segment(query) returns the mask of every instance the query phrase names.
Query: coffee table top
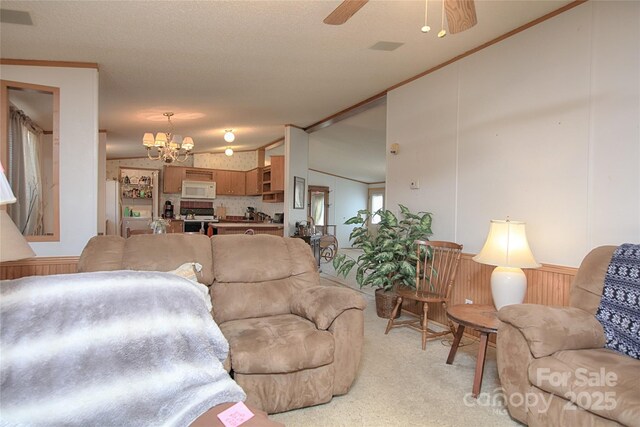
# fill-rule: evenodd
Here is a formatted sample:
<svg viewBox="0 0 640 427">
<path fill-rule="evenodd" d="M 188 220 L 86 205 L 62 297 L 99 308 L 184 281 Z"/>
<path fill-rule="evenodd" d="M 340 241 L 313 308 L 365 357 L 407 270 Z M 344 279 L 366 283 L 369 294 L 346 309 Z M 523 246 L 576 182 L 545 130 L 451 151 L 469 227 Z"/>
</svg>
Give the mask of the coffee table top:
<svg viewBox="0 0 640 427">
<path fill-rule="evenodd" d="M 460 304 L 447 308 L 447 315 L 454 321 L 462 325 L 467 326 L 482 332 L 492 333 L 496 333 L 500 321 L 497 318 L 497 312 L 493 305 L 469 304 Z"/>
</svg>

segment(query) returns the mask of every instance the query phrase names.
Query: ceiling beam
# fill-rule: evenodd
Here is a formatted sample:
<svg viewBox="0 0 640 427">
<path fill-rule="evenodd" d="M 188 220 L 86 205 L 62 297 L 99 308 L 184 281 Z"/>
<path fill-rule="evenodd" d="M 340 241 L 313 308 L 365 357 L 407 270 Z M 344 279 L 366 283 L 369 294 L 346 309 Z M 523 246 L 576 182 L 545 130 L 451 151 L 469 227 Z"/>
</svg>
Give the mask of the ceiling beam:
<svg viewBox="0 0 640 427">
<path fill-rule="evenodd" d="M 88 62 L 66 61 L 35 60 L 16 59 L 4 58 L 0 58 L 0 65 L 5 65 L 38 66 L 53 67 L 82 68 L 91 68 L 98 69 L 99 67 L 97 63 Z"/>
<path fill-rule="evenodd" d="M 386 90 L 378 94 L 348 108 L 321 120 L 303 129 L 308 133 L 311 133 L 332 125 L 348 118 L 354 116 L 374 107 L 384 104 L 386 101 Z"/>
</svg>

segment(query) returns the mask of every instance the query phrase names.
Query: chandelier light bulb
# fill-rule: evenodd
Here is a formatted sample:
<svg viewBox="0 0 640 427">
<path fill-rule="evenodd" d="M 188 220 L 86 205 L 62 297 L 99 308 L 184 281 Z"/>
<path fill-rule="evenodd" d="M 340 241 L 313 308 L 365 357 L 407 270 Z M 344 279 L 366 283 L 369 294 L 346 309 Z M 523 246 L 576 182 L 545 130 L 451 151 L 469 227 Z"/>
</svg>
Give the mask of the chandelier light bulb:
<svg viewBox="0 0 640 427">
<path fill-rule="evenodd" d="M 431 29 L 431 27 L 427 25 L 426 25 L 421 28 L 421 30 L 424 34 L 425 33 L 429 32 Z"/>
<path fill-rule="evenodd" d="M 235 140 L 235 136 L 232 130 L 226 130 L 224 136 L 224 140 L 229 143 L 233 142 Z"/>
<path fill-rule="evenodd" d="M 233 150 L 229 147 L 227 148 L 226 148 L 225 152 L 224 152 L 226 156 L 230 156 L 229 157 L 233 155 Z"/>
</svg>

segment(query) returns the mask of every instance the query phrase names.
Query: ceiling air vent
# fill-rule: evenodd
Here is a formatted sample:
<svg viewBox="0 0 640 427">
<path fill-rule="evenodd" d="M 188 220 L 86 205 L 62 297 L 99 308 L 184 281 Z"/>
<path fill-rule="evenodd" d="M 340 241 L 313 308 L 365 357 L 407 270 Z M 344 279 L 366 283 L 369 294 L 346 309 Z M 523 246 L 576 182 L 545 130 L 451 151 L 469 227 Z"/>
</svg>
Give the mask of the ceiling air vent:
<svg viewBox="0 0 640 427">
<path fill-rule="evenodd" d="M 395 50 L 404 44 L 404 43 L 385 41 L 380 41 L 375 44 L 368 49 L 374 50 L 385 51 L 393 51 Z"/>
<path fill-rule="evenodd" d="M 33 25 L 33 23 L 29 12 L 5 9 L 0 9 L 0 23 L 7 23 L 25 25 Z"/>
</svg>

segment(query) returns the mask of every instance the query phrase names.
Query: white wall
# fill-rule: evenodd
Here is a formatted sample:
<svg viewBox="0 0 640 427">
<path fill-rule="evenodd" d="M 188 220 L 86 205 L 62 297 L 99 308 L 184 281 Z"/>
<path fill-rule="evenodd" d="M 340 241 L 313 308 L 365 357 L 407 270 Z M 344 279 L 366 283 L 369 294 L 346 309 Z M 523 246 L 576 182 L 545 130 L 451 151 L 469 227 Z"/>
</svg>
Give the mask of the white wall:
<svg viewBox="0 0 640 427">
<path fill-rule="evenodd" d="M 490 219 L 509 218 L 526 221 L 529 240 L 537 261 L 576 267 L 590 249 L 598 245 L 640 241 L 640 133 L 638 127 L 640 115 L 640 2 L 588 2 L 554 18 L 389 93 L 387 101 L 387 146 L 397 141 L 401 149 L 397 156 L 387 154 L 387 207 L 391 209 L 402 203 L 415 210 L 428 210 L 434 213 L 434 238 L 456 241 L 465 245 L 465 252 L 478 253 L 484 241 Z M 409 181 L 420 180 L 420 190 L 409 190 Z"/>
<path fill-rule="evenodd" d="M 284 196 L 285 230 L 285 236 L 294 234 L 295 230 L 295 223 L 301 221 L 306 221 L 308 211 L 306 205 L 308 202 L 307 186 L 308 188 L 308 165 L 309 139 L 308 135 L 305 131 L 298 128 L 286 125 L 285 128 L 285 141 L 284 145 L 285 163 L 285 192 Z M 302 209 L 293 209 L 294 177 L 301 177 L 305 179 L 305 207 Z"/>
<path fill-rule="evenodd" d="M 97 228 L 98 234 L 105 234 L 106 230 L 106 202 L 105 204 L 106 190 L 105 184 L 106 178 L 106 168 L 107 164 L 106 157 L 106 152 L 107 136 L 106 132 L 99 132 L 98 139 L 98 160 L 97 183 L 98 211 Z"/>
<path fill-rule="evenodd" d="M 368 185 L 327 174 L 314 171 L 308 171 L 308 185 L 326 186 L 330 188 L 329 199 L 330 206 L 327 217 L 329 225 L 336 225 L 336 236 L 338 240 L 339 247 L 350 247 L 349 235 L 354 227 L 353 225 L 343 225 L 346 220 L 356 215 L 358 210 L 367 209 L 368 197 Z"/>
<path fill-rule="evenodd" d="M 37 256 L 74 256 L 79 255 L 89 239 L 97 233 L 97 220 L 98 202 L 97 198 L 98 144 L 98 70 L 85 68 L 44 67 L 9 65 L 0 65 L 0 72 L 2 79 L 58 87 L 60 88 L 60 131 L 59 162 L 60 175 L 59 179 L 60 191 L 60 231 L 61 237 L 59 242 L 34 242 L 30 243 Z"/>
</svg>

